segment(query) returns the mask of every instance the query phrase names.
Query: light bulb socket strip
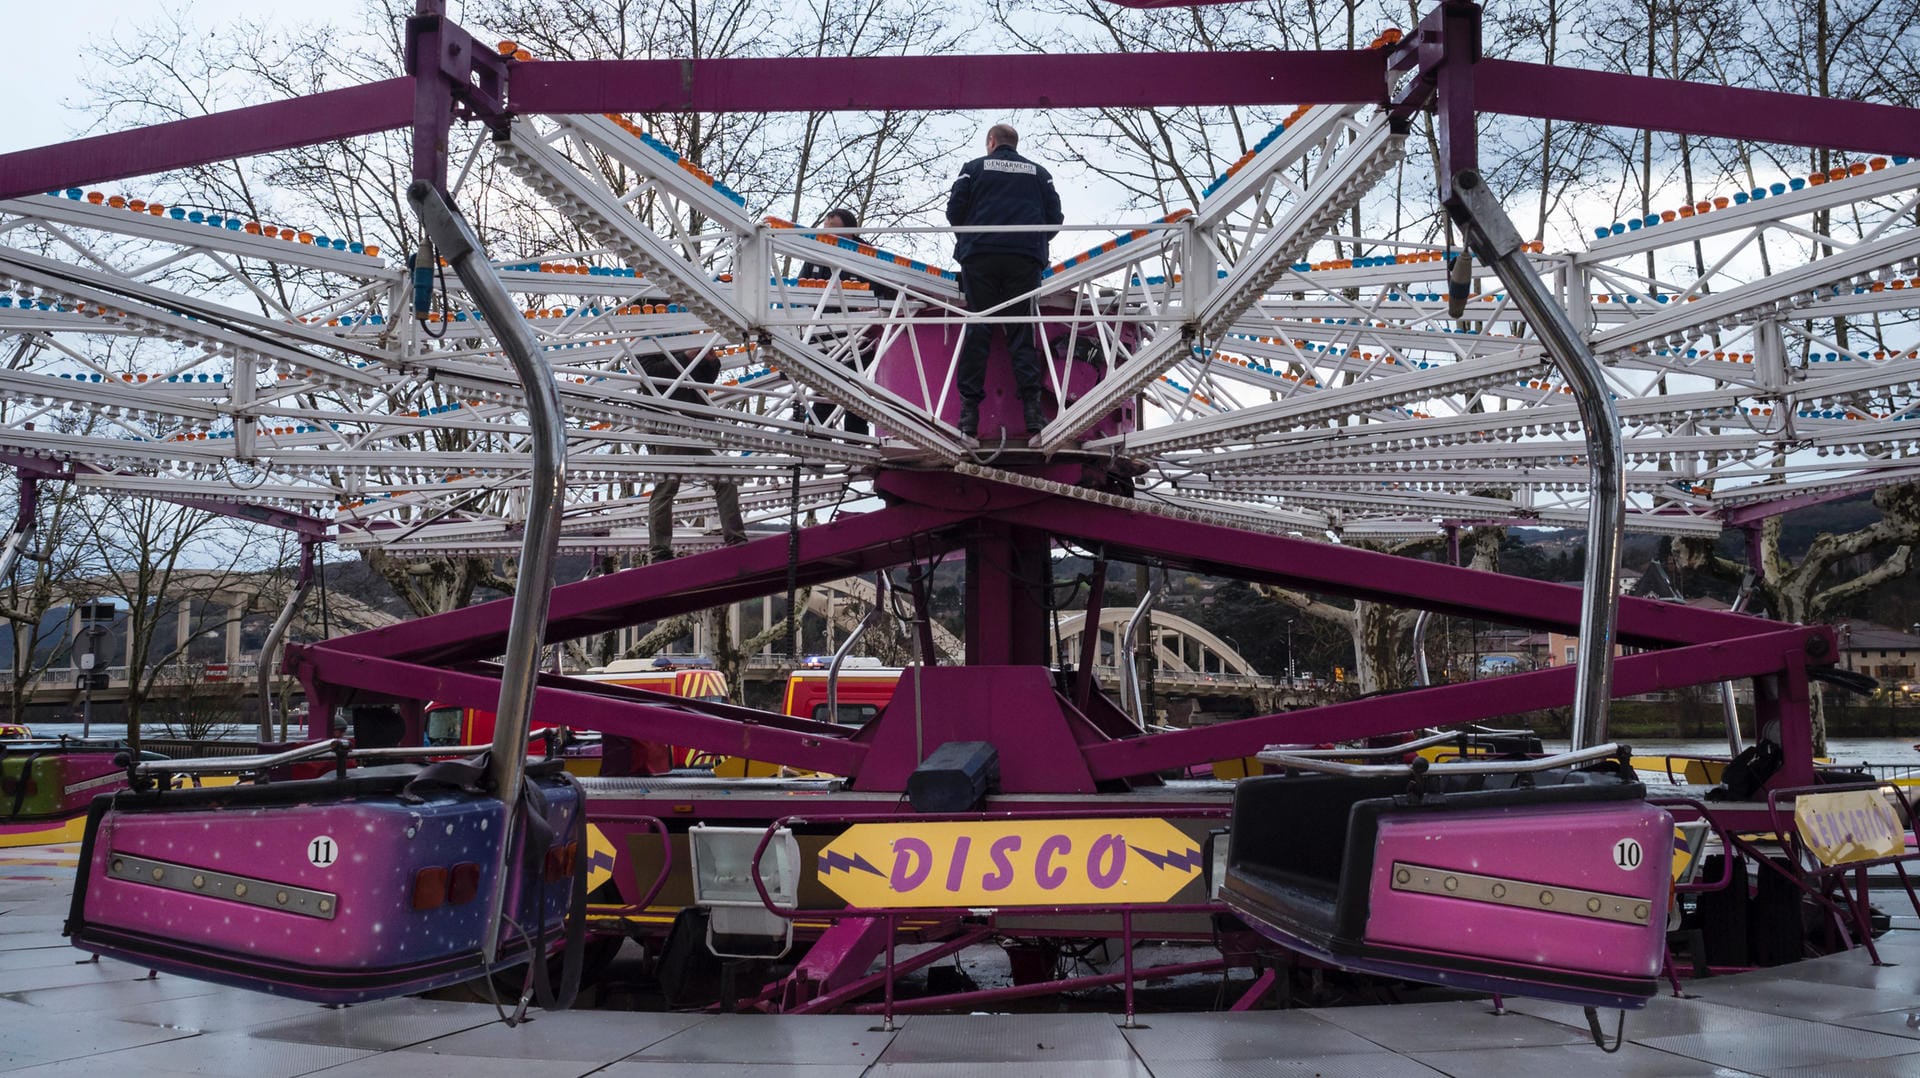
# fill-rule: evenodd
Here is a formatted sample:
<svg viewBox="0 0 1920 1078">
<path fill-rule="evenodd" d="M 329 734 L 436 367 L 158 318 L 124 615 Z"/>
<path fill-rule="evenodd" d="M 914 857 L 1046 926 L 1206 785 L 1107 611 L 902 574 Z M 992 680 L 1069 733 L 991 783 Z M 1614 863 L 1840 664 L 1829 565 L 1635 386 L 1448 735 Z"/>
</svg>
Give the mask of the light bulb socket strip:
<svg viewBox="0 0 1920 1078">
<path fill-rule="evenodd" d="M 1404 152 L 1405 135 L 1399 122 L 1380 117 L 1371 123 L 1355 142 L 1342 148 L 1302 197 L 1245 258 L 1230 269 L 1211 296 L 1197 308 L 1187 304 L 1186 325 L 1177 333 L 1167 328 L 1122 368 L 1110 372 L 1093 391 L 1067 407 L 1041 432 L 1039 447 L 1048 453 L 1065 447 L 1076 435 L 1161 376 L 1202 340 L 1222 335 L 1340 218 Z M 1198 252 L 1183 250 L 1183 262 L 1198 257 Z"/>
</svg>

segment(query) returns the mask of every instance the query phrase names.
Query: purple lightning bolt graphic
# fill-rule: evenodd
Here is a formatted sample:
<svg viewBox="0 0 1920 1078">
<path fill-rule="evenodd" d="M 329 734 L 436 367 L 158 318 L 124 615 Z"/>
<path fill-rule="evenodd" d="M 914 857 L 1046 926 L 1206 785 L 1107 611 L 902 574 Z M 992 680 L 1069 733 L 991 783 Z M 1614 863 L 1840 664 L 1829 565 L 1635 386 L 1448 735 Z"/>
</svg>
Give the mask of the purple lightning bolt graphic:
<svg viewBox="0 0 1920 1078">
<path fill-rule="evenodd" d="M 1197 849 L 1190 849 L 1183 853 L 1176 851 L 1169 851 L 1158 853 L 1136 846 L 1129 845 L 1131 849 L 1157 868 L 1173 867 L 1185 871 L 1193 871 L 1199 869 L 1202 863 L 1202 853 Z"/>
<path fill-rule="evenodd" d="M 850 858 L 844 855 L 828 850 L 822 850 L 818 858 L 818 874 L 824 877 L 836 869 L 849 872 L 856 868 L 878 876 L 886 875 L 866 860 L 863 855 L 857 854 Z"/>
</svg>

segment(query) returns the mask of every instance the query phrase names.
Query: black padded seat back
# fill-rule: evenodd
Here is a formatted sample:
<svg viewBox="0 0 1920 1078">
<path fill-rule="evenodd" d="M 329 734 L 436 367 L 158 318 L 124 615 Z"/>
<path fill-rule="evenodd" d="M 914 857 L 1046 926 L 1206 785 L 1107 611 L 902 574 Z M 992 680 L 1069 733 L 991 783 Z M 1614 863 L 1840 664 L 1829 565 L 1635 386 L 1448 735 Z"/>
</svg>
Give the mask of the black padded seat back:
<svg viewBox="0 0 1920 1078">
<path fill-rule="evenodd" d="M 1392 797 L 1407 790 L 1406 777 L 1356 778 L 1323 775 L 1253 777 L 1241 781 L 1235 792 L 1230 827 L 1228 873 L 1249 873 L 1268 878 L 1284 878 L 1298 886 L 1331 894 L 1338 886 L 1347 849 L 1351 808 L 1358 802 Z"/>
</svg>

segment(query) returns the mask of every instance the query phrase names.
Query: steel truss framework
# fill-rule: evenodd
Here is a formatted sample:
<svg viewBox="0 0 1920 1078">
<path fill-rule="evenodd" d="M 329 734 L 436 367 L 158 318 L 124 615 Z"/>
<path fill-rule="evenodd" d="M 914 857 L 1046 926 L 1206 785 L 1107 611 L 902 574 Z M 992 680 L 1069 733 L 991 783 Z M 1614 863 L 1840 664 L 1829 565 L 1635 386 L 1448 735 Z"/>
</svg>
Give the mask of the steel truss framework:
<svg viewBox="0 0 1920 1078">
<path fill-rule="evenodd" d="M 1458 10 L 1442 9 L 1406 40 L 1357 53 L 1271 55 L 1345 71 L 1377 66 L 1390 95 L 1300 107 L 1183 212 L 1133 223 L 1051 267 L 1038 295 L 1043 350 L 1072 349 L 1049 368 L 1053 418 L 1033 443 L 1044 455 L 1082 449 L 1140 461 L 1139 494 L 1281 531 L 1393 537 L 1486 520 L 1576 525 L 1585 520 L 1584 441 L 1566 388 L 1504 294 L 1474 294 L 1448 311 L 1449 249 L 1336 235 L 1346 213 L 1400 160 L 1409 110 L 1436 107 L 1452 164 L 1472 162 L 1458 99 L 1447 80 L 1473 76 L 1498 99 L 1515 66 L 1488 60 L 1457 73 Z M 455 282 L 418 318 L 405 252 L 57 185 L 0 203 L 0 327 L 12 361 L 0 377 L 0 445 L 27 468 L 71 471 L 86 485 L 272 507 L 330 524 L 339 542 L 423 554 L 508 550 L 526 473 L 521 397 L 488 331 Z M 864 495 L 872 467 L 903 456 L 950 467 L 976 453 L 949 424 L 954 332 L 930 355 L 914 327 L 1029 316 L 965 311 L 951 270 L 749 213 L 733 191 L 618 114 L 573 112 L 591 73 L 627 75 L 594 106 L 647 105 L 649 63 L 528 65 L 489 54 L 427 4 L 410 27 L 418 49 L 443 42 L 453 65 L 410 81 L 422 107 L 480 119 L 480 145 L 598 245 L 590 250 L 524 252 L 500 263 L 559 379 L 570 422 L 567 547 L 608 551 L 638 544 L 649 481 L 668 474 L 736 480 L 752 516 L 776 518 Z M 1920 164 L 1875 155 L 1824 176 L 1726 192 L 1674 213 L 1616 224 L 1581 250 L 1533 255 L 1609 370 L 1628 451 L 1630 529 L 1712 535 L 1733 508 L 1860 489 L 1920 475 L 1914 454 Z M 0 159 L 10 195 L 29 177 L 97 178 L 165 166 L 148 129 Z M 641 371 L 646 356 L 691 346 L 720 353 L 727 375 L 701 404 Z M 1863 145 L 1847 124 L 1880 107 L 1788 99 L 1795 107 L 1775 135 L 1820 116 L 1840 143 L 1900 150 L 1898 128 Z M 901 95 L 886 64 L 834 60 L 842 79 Z M 211 157 L 265 137 L 188 123 Z M 1198 100 L 1228 92 L 1174 58 L 1152 59 L 1180 80 Z M 1010 85 L 995 104 L 1054 86 L 1060 72 L 1045 62 Z M 881 358 L 910 367 L 911 396 L 878 384 Z M 1098 430 L 1117 405 L 1139 401 L 1141 430 Z M 978 104 L 970 87 L 919 93 L 915 105 Z M 241 111 L 310 119 L 316 98 Z M 1627 118 L 1649 86 L 1621 83 L 1615 93 Z M 637 182 L 613 191 L 596 162 L 614 162 Z M 422 151 L 415 170 L 444 180 L 445 157 Z M 825 281 L 789 277 L 803 259 L 831 267 Z M 1092 389 L 1066 384 L 1074 362 L 1097 369 Z M 860 415 L 885 436 L 847 434 L 841 416 Z M 711 512 L 710 497 L 681 503 L 687 522 Z M 1550 111 L 1558 72 L 1534 72 Z M 1688 130 L 1739 134 L 1732 120 Z M 1684 102 L 1704 88 L 1666 84 Z M 385 102 L 391 83 L 357 91 Z M 855 276 L 894 290 L 885 301 Z"/>
<path fill-rule="evenodd" d="M 1044 455 L 1082 449 L 1141 461 L 1140 495 L 1264 529 L 1365 537 L 1417 535 L 1476 520 L 1581 525 L 1587 496 L 1582 434 L 1565 386 L 1504 294 L 1479 293 L 1447 310 L 1452 250 L 1367 240 L 1365 258 L 1335 229 L 1402 156 L 1407 90 L 1399 100 L 1302 106 L 1184 211 L 1117 230 L 1051 267 L 1038 295 L 1042 349 L 1072 348 L 1050 367 L 1051 420 L 1033 443 Z M 488 330 L 453 281 L 427 319 L 416 318 L 406 256 L 353 242 L 65 187 L 0 202 L 0 326 L 12 364 L 0 376 L 0 446 L 27 468 L 72 471 L 86 485 L 272 507 L 328 524 L 342 545 L 382 544 L 403 555 L 511 550 L 526 472 L 521 397 Z M 750 517 L 774 520 L 865 495 L 872 467 L 903 456 L 949 467 L 977 453 L 938 414 L 951 414 L 953 333 L 930 355 L 914 328 L 1028 315 L 965 311 L 951 270 L 749 213 L 730 189 L 618 114 L 513 115 L 466 105 L 492 122 L 479 136 L 527 188 L 594 238 L 592 250 L 526 252 L 500 264 L 551 361 L 570 420 L 567 549 L 610 551 L 639 545 L 648 483 L 666 474 L 739 482 Z M 1710 536 L 1736 507 L 1851 491 L 1920 475 L 1915 310 L 1920 280 L 1920 163 L 1872 156 L 1830 176 L 1726 193 L 1673 214 L 1619 224 L 1581 250 L 1533 256 L 1608 367 L 1627 444 L 1630 529 Z M 720 353 L 727 375 L 701 404 L 641 371 L 644 357 L 689 346 Z M 1432 28 L 1371 55 L 1418 89 Z M 1119 404 L 1142 403 L 1143 428 L 1115 433 L 1095 429 Z M 881 358 L 910 367 L 911 397 L 877 383 Z M 63 156 L 58 146 L 5 160 L 9 178 Z M 552 67 L 474 58 L 511 81 Z M 1066 384 L 1073 363 L 1091 363 L 1100 377 L 1091 390 Z M 596 161 L 614 161 L 638 182 L 613 191 Z M 690 496 L 678 506 L 689 523 L 712 512 L 711 497 Z M 803 259 L 831 267 L 825 281 L 789 277 Z M 851 413 L 885 436 L 843 431 Z M 457 33 L 428 14 L 414 32 Z M 886 301 L 851 276 L 889 286 Z"/>
</svg>

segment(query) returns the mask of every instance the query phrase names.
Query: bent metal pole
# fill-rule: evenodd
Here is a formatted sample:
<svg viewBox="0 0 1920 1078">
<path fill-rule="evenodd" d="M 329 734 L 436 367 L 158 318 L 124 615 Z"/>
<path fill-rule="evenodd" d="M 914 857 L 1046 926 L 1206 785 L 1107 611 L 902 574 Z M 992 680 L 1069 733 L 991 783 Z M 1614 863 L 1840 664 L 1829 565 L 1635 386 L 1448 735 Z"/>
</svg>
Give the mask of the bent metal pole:
<svg viewBox="0 0 1920 1078">
<path fill-rule="evenodd" d="M 527 740 L 538 673 L 537 663 L 547 624 L 565 489 L 565 434 L 557 389 L 547 365 L 540 359 L 537 342 L 488 261 L 474 232 L 440 192 L 426 181 L 414 181 L 407 196 L 439 254 L 452 266 L 510 361 L 526 395 L 532 462 L 524 536 L 509 624 L 489 771 L 496 794 L 507 804 L 506 827 L 489 924 L 497 925 L 504 903 L 507 857 L 511 856 L 515 811 L 524 777 Z M 491 930 L 483 938 L 483 952 L 490 965 L 495 956 L 499 935 Z"/>
<path fill-rule="evenodd" d="M 1498 275 L 1516 305 L 1572 388 L 1588 450 L 1591 488 L 1574 709 L 1571 730 L 1572 749 L 1584 749 L 1605 742 L 1616 632 L 1620 546 L 1624 523 L 1624 460 L 1618 417 L 1600 365 L 1577 328 L 1528 260 L 1517 231 L 1476 170 L 1456 172 L 1446 207 L 1462 226 L 1476 256 Z"/>
<path fill-rule="evenodd" d="M 295 587 L 276 619 L 261 649 L 256 671 L 256 694 L 260 712 L 259 740 L 263 743 L 272 742 L 274 710 L 272 691 L 272 679 L 274 671 L 274 657 L 284 642 L 294 616 L 309 593 L 314 577 L 315 541 L 302 541 L 299 568 Z"/>
</svg>

